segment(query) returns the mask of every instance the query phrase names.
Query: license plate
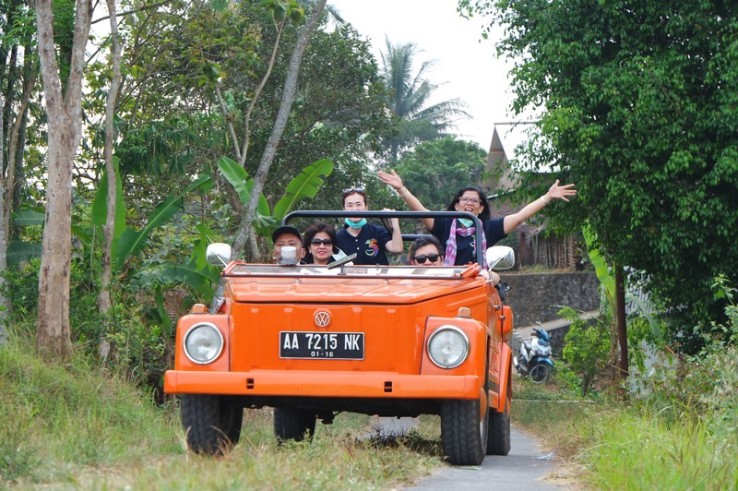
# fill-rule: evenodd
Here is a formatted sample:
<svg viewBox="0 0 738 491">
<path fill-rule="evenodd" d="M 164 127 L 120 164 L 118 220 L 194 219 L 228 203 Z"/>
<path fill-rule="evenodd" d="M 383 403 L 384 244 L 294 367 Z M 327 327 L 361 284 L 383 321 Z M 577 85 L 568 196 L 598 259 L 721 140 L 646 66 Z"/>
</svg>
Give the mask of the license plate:
<svg viewBox="0 0 738 491">
<path fill-rule="evenodd" d="M 280 358 L 315 359 L 364 359 L 364 332 L 291 332 L 281 331 L 280 336 Z"/>
</svg>

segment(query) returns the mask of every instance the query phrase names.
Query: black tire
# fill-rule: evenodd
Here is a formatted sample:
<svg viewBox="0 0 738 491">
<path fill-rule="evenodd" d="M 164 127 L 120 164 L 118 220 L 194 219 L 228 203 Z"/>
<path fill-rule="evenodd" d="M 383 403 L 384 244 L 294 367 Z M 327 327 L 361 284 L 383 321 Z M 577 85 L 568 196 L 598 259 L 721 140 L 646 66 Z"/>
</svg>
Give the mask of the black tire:
<svg viewBox="0 0 738 491">
<path fill-rule="evenodd" d="M 226 396 L 206 395 L 182 395 L 180 408 L 182 423 L 185 430 L 188 448 L 195 453 L 209 455 L 222 455 L 231 450 L 240 438 L 243 413 L 243 409 L 232 402 Z"/>
<path fill-rule="evenodd" d="M 441 432 L 442 448 L 449 462 L 454 465 L 479 465 L 483 462 L 486 452 L 487 445 L 489 408 L 485 406 L 484 415 L 480 418 L 480 400 L 449 400 L 444 402 L 441 411 Z"/>
<path fill-rule="evenodd" d="M 550 379 L 551 373 L 551 367 L 547 364 L 543 362 L 537 362 L 539 363 L 534 363 L 529 372 L 530 379 L 535 383 L 546 383 Z"/>
<path fill-rule="evenodd" d="M 491 411 L 489 417 L 489 429 L 486 452 L 487 455 L 508 455 L 511 447 L 510 434 L 510 405 L 511 399 L 510 395 L 511 385 L 508 386 L 505 411 L 501 412 Z"/>
<path fill-rule="evenodd" d="M 307 437 L 307 441 L 311 441 L 315 430 L 316 422 L 316 413 L 313 411 L 294 408 L 274 408 L 274 431 L 278 442 L 282 444 L 288 441 L 302 441 Z"/>
</svg>

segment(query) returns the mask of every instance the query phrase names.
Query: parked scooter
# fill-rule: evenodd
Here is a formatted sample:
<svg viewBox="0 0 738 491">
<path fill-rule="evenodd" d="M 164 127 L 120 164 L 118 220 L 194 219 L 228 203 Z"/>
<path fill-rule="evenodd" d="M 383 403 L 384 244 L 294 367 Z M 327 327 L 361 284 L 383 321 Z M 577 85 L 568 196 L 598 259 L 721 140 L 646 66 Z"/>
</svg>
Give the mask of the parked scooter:
<svg viewBox="0 0 738 491">
<path fill-rule="evenodd" d="M 549 380 L 554 366 L 551 356 L 551 336 L 542 328 L 536 327 L 533 334 L 534 338 L 530 339 L 526 339 L 521 343 L 518 356 L 513 356 L 513 363 L 519 373 L 524 376 L 529 376 L 534 383 L 544 383 Z"/>
</svg>

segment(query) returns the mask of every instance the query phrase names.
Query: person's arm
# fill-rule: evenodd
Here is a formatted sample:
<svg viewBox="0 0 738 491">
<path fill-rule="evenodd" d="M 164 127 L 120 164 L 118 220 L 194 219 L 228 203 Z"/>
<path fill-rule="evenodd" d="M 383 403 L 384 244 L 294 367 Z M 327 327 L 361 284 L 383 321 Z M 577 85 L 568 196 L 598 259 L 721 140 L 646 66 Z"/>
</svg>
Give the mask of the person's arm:
<svg viewBox="0 0 738 491">
<path fill-rule="evenodd" d="M 403 200 L 411 211 L 428 211 L 416 197 L 404 186 L 400 177 L 393 169 L 390 173 L 379 171 L 377 175 L 379 179 L 393 188 Z M 434 223 L 434 218 L 424 218 L 420 220 L 429 231 L 433 229 Z"/>
<path fill-rule="evenodd" d="M 504 231 L 506 235 L 515 229 L 523 222 L 544 208 L 554 198 L 569 202 L 568 196 L 576 196 L 576 190 L 573 183 L 561 186 L 559 184 L 558 178 L 549 189 L 547 193 L 529 204 L 517 212 L 504 217 Z"/>
<path fill-rule="evenodd" d="M 386 250 L 392 253 L 403 253 L 404 247 L 400 225 L 398 218 L 391 218 L 390 222 L 392 227 L 392 239 L 385 244 Z"/>
</svg>

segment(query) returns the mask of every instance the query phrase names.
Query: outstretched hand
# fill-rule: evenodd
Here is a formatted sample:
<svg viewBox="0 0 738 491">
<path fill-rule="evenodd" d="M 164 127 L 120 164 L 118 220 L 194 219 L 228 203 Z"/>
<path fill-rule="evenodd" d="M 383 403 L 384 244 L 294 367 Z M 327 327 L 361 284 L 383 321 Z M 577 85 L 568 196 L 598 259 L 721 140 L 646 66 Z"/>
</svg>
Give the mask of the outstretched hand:
<svg viewBox="0 0 738 491">
<path fill-rule="evenodd" d="M 559 180 L 557 179 L 553 185 L 549 189 L 546 195 L 549 199 L 557 198 L 569 202 L 568 196 L 574 196 L 578 193 L 575 188 L 575 184 L 559 185 Z"/>
<path fill-rule="evenodd" d="M 398 174 L 393 170 L 390 171 L 391 173 L 379 170 L 377 176 L 380 180 L 389 185 L 396 190 L 399 190 L 403 185 L 402 180 Z"/>
</svg>

